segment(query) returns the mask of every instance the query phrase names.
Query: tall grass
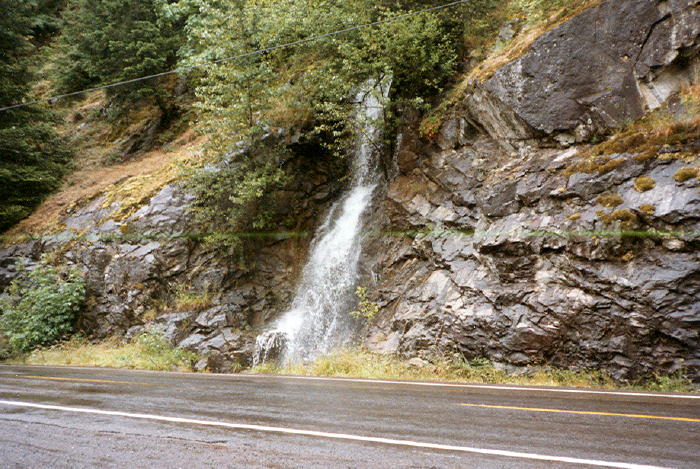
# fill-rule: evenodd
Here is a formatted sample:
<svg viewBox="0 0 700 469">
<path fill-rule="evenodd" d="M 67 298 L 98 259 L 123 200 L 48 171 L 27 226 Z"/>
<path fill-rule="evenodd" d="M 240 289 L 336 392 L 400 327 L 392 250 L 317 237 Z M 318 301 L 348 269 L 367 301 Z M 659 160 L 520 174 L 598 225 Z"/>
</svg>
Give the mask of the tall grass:
<svg viewBox="0 0 700 469">
<path fill-rule="evenodd" d="M 175 348 L 160 334 L 151 332 L 146 332 L 128 342 L 124 342 L 117 339 L 111 339 L 94 344 L 82 337 L 75 337 L 67 341 L 45 349 L 38 349 L 26 355 L 9 359 L 5 363 L 16 364 L 90 366 L 150 370 L 159 371 L 192 371 L 195 364 L 199 357 L 194 353 L 186 350 Z"/>
<path fill-rule="evenodd" d="M 608 374 L 599 370 L 572 370 L 549 367 L 537 367 L 520 374 L 509 373 L 496 367 L 487 359 L 477 359 L 469 361 L 461 359 L 441 359 L 425 366 L 413 366 L 405 360 L 395 356 L 373 353 L 361 348 L 349 348 L 335 351 L 308 364 L 296 364 L 280 367 L 270 363 L 266 363 L 253 368 L 250 372 L 264 374 L 286 374 L 308 376 L 360 377 L 366 378 L 469 382 L 476 383 L 584 387 L 605 388 L 609 389 L 620 388 L 641 389 L 670 392 L 688 392 L 693 390 L 692 383 L 680 373 L 670 376 L 651 376 L 639 382 L 625 385 L 618 383 Z"/>
</svg>

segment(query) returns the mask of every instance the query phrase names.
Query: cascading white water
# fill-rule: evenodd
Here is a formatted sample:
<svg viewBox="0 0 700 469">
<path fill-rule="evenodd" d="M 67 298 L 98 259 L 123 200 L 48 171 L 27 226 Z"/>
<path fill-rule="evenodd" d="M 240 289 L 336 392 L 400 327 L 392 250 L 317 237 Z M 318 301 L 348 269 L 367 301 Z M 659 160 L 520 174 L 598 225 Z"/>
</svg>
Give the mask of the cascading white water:
<svg viewBox="0 0 700 469">
<path fill-rule="evenodd" d="M 274 353 L 269 347 L 279 348 L 283 343 L 282 359 L 286 362 L 312 359 L 319 354 L 327 353 L 334 347 L 340 345 L 351 336 L 351 323 L 347 314 L 353 303 L 355 286 L 357 281 L 363 228 L 362 218 L 371 201 L 378 179 L 378 167 L 375 148 L 381 136 L 380 122 L 383 118 L 383 101 L 387 98 L 389 85 L 387 80 L 379 83 L 371 82 L 356 96 L 358 136 L 353 158 L 352 179 L 347 193 L 333 205 L 312 242 L 310 255 L 302 272 L 300 283 L 291 306 L 270 329 L 257 338 L 254 363 L 261 363 Z"/>
</svg>

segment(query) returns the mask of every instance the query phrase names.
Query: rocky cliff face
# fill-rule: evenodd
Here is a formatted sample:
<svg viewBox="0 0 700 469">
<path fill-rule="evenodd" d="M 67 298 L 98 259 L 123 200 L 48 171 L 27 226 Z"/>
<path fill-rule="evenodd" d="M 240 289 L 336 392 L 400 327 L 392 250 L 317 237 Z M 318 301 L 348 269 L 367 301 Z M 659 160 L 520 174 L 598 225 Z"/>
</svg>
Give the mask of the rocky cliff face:
<svg viewBox="0 0 700 469">
<path fill-rule="evenodd" d="M 546 139 L 565 144 L 588 141 L 590 137 L 603 131 L 620 126 L 659 106 L 682 87 L 695 81 L 700 71 L 698 36 L 700 32 L 700 10 L 696 0 L 626 0 L 622 1 L 606 1 L 541 36 L 524 55 L 501 68 L 488 80 L 475 86 L 465 99 L 466 117 L 476 126 L 484 130 L 509 151 Z"/>
<path fill-rule="evenodd" d="M 567 170 L 579 149 L 574 145 L 640 116 L 661 104 L 683 85 L 698 81 L 699 2 L 607 1 L 540 37 L 525 55 L 497 71 L 493 77 L 469 90 L 454 118 L 444 124 L 435 146 L 425 146 L 409 135 L 402 140 L 396 159 L 399 174 L 389 185 L 383 209 L 386 225 L 425 233 L 410 237 L 376 240 L 377 301 L 383 308 L 379 320 L 370 327 L 366 342 L 371 348 L 412 356 L 457 351 L 469 358 L 483 356 L 512 367 L 542 363 L 607 369 L 619 378 L 630 378 L 653 371 L 673 371 L 684 366 L 697 376 L 700 363 L 700 257 L 697 233 L 700 226 L 700 183 L 696 177 L 679 183 L 672 177 L 687 163 L 673 159 L 635 157 L 636 152 L 608 155 L 616 164 L 587 173 Z M 643 174 L 656 182 L 647 192 L 635 188 L 635 179 Z M 678 232 L 668 236 L 648 236 L 649 230 Z M 612 211 L 605 195 L 616 194 Z"/>
<path fill-rule="evenodd" d="M 700 227 L 700 195 L 698 179 L 679 184 L 672 177 L 684 163 L 679 161 L 638 162 L 629 154 L 616 156 L 625 162 L 611 173 L 564 175 L 569 151 L 543 149 L 523 158 L 513 159 L 493 140 L 482 135 L 453 150 L 418 152 L 401 161 L 401 175 L 390 184 L 384 206 L 387 225 L 418 231 L 417 235 L 376 240 L 378 277 L 376 301 L 383 307 L 378 320 L 370 327 L 366 345 L 377 350 L 429 357 L 432 353 L 459 352 L 469 358 L 486 356 L 497 362 L 517 366 L 547 363 L 556 365 L 604 368 L 623 379 L 654 371 L 672 371 L 680 367 L 697 368 L 700 313 L 700 259 L 697 232 Z M 626 210 L 637 220 L 627 229 L 687 232 L 666 237 L 651 237 L 624 231 L 619 220 L 607 224 L 597 212 L 605 210 L 598 202 L 599 196 L 612 190 L 624 200 L 617 210 Z M 634 178 L 643 172 L 656 180 L 656 188 L 640 194 L 634 187 Z M 644 203 L 656 206 L 652 215 L 639 208 Z"/>
<path fill-rule="evenodd" d="M 344 171 L 336 162 L 299 158 L 292 172 L 298 176 L 275 199 L 285 201 L 279 214 L 293 213 L 297 223 L 294 237 L 282 234 L 258 237 L 248 242 L 249 252 L 231 256 L 192 237 L 196 230 L 190 222 L 188 207 L 192 198 L 176 184 L 166 185 L 144 206 L 125 218 L 120 217 L 120 200 L 107 204 L 104 197 L 99 197 L 62 218 L 63 229 L 60 233 L 37 240 L 0 249 L 0 287 L 7 285 L 15 275 L 17 260 L 36 260 L 44 253 L 52 253 L 85 271 L 89 296 L 88 306 L 80 319 L 79 328 L 94 338 L 117 336 L 131 337 L 147 326 L 159 328 L 176 345 L 190 349 L 206 357 L 198 366 L 222 371 L 234 363 L 248 366 L 254 350 L 254 341 L 260 326 L 289 303 L 310 237 L 303 233 L 312 232 L 318 219 L 341 188 L 338 177 Z M 188 303 L 178 305 L 178 292 L 198 299 L 196 309 L 187 309 Z"/>
<path fill-rule="evenodd" d="M 677 182 L 673 175 L 688 163 L 672 157 L 639 158 L 634 148 L 608 157 L 616 163 L 604 171 L 582 172 L 572 169 L 585 142 L 667 103 L 670 96 L 700 78 L 700 1 L 608 0 L 541 36 L 523 56 L 505 66 L 483 83 L 473 83 L 432 144 L 421 141 L 407 123 L 389 167 L 384 199 L 378 200 L 373 219 L 388 235 L 371 238 L 364 255 L 365 285 L 382 309 L 363 339 L 371 349 L 427 358 L 437 353 L 460 352 L 466 357 L 486 357 L 511 368 L 544 363 L 567 367 L 599 367 L 621 378 L 685 368 L 697 378 L 700 368 L 700 242 L 700 182 L 696 177 Z M 208 356 L 199 366 L 224 371 L 234 362 L 248 364 L 258 329 L 288 306 L 310 237 L 259 240 L 245 265 L 182 235 L 190 230 L 186 208 L 190 197 L 175 185 L 168 185 L 129 218 L 118 218 L 119 201 L 108 205 L 101 197 L 64 217 L 65 230 L 57 235 L 0 250 L 0 287 L 12 280 L 17 259 L 52 251 L 85 270 L 92 299 L 80 325 L 94 336 L 132 335 L 150 322 L 157 324 L 174 343 Z M 337 171 L 307 162 L 287 192 L 278 194 L 301 231 L 311 231 L 340 188 Z M 209 294 L 209 302 L 193 311 L 175 307 L 177 288 Z M 643 175 L 655 180 L 653 189 L 642 191 L 635 188 L 635 178 Z M 674 232 L 666 235 L 645 236 L 633 230 Z M 671 102 L 672 112 L 683 112 L 681 104 Z M 614 208 L 605 200 L 617 194 Z M 699 142 L 683 151 L 697 152 Z"/>
</svg>

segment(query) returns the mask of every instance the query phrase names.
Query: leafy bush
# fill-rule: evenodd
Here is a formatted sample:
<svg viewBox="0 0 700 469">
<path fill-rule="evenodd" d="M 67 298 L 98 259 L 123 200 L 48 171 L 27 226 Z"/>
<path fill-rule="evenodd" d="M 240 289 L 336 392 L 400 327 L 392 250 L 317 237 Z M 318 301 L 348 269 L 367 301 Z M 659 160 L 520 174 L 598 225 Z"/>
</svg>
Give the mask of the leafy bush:
<svg viewBox="0 0 700 469">
<path fill-rule="evenodd" d="M 375 302 L 368 299 L 366 287 L 357 286 L 355 294 L 359 300 L 358 309 L 349 313 L 352 318 L 359 319 L 363 319 L 370 322 L 380 310 L 380 306 Z"/>
<path fill-rule="evenodd" d="M 0 298 L 0 332 L 6 337 L 11 353 L 21 353 L 30 351 L 36 347 L 53 343 L 72 333 L 76 315 L 85 301 L 86 291 L 85 283 L 79 270 L 55 267 L 43 258 L 38 265 L 30 269 L 23 267 L 19 276 L 13 281 Z"/>
</svg>

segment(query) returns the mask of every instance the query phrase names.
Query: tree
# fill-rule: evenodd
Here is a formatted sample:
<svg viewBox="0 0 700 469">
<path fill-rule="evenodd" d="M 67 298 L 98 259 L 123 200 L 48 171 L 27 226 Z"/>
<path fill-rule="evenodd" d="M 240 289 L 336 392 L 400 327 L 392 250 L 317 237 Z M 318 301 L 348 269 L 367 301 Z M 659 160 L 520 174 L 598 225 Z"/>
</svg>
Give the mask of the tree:
<svg viewBox="0 0 700 469">
<path fill-rule="evenodd" d="M 58 47 L 58 57 L 55 74 L 57 88 L 66 93 L 97 85 L 102 85 L 159 73 L 173 68 L 176 63 L 176 52 L 180 44 L 181 36 L 179 31 L 182 25 L 164 18 L 161 12 L 165 0 L 70 0 L 65 11 L 65 25 Z M 121 106 L 152 97 L 162 109 L 166 110 L 167 104 L 157 80 L 146 80 L 123 86 L 108 89 L 109 96 Z"/>
<path fill-rule="evenodd" d="M 355 141 L 354 109 L 351 98 L 364 83 L 390 75 L 393 81 L 392 103 L 421 106 L 425 96 L 435 92 L 453 72 L 457 55 L 439 17 L 427 12 L 370 28 L 355 30 L 336 36 L 323 36 L 327 33 L 405 13 L 403 9 L 390 9 L 368 0 L 184 0 L 177 3 L 182 8 L 193 7 L 187 21 L 188 43 L 180 50 L 184 63 L 191 64 L 239 56 L 244 58 L 220 61 L 194 74 L 200 129 L 210 137 L 207 152 L 217 171 L 209 164 L 190 178 L 189 185 L 197 196 L 194 213 L 209 229 L 231 231 L 263 228 L 265 220 L 274 220 L 260 212 L 270 191 L 285 181 L 281 156 L 290 157 L 281 140 L 276 151 L 259 143 L 278 129 L 291 129 L 304 139 L 313 139 L 340 156 L 344 156 L 349 145 Z M 281 44 L 304 40 L 315 36 L 322 38 L 287 48 L 274 48 Z M 250 54 L 255 51 L 270 48 L 267 52 Z"/>
<path fill-rule="evenodd" d="M 3 231 L 30 214 L 33 209 L 49 193 L 59 187 L 70 158 L 70 153 L 62 139 L 52 129 L 53 115 L 39 106 L 29 106 L 0 112 L 0 231 Z M 27 56 L 33 51 L 29 40 L 33 32 L 36 4 L 23 0 L 0 0 L 0 11 L 4 11 L 0 18 L 0 107 L 16 104 L 26 100 L 32 78 L 27 66 Z"/>
</svg>

